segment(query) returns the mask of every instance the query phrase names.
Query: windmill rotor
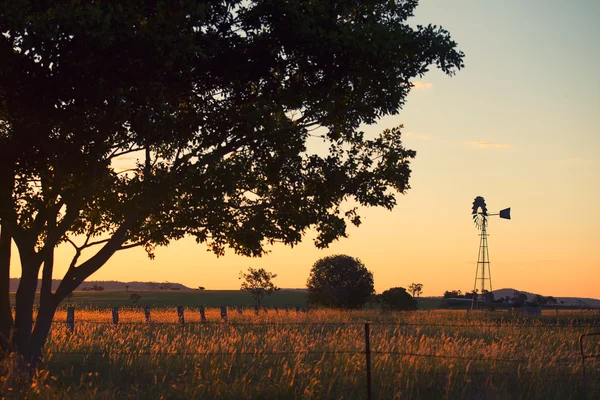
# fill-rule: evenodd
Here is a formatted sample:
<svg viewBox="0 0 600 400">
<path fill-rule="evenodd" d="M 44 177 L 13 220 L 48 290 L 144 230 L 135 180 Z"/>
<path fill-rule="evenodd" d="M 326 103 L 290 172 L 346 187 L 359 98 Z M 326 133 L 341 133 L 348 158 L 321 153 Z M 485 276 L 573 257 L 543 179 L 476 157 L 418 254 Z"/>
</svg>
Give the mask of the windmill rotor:
<svg viewBox="0 0 600 400">
<path fill-rule="evenodd" d="M 487 207 L 484 198 L 478 195 L 473 202 L 472 209 L 472 217 L 475 224 L 478 229 L 482 228 L 484 223 L 487 221 L 488 213 Z"/>
</svg>

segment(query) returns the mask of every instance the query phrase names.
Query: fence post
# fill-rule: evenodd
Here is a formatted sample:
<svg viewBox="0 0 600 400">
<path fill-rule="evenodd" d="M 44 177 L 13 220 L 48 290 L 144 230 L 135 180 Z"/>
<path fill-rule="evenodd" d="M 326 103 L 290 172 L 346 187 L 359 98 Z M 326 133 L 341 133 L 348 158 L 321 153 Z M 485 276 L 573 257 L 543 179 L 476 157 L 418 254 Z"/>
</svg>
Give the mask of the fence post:
<svg viewBox="0 0 600 400">
<path fill-rule="evenodd" d="M 146 323 L 149 323 L 151 319 L 150 314 L 150 310 L 149 306 L 145 306 L 144 308 L 144 312 L 145 318 Z"/>
<path fill-rule="evenodd" d="M 364 324 L 365 332 L 365 346 L 366 368 L 367 390 L 367 399 L 370 400 L 372 399 L 371 376 L 371 360 L 370 337 L 370 326 L 369 322 Z"/>
<path fill-rule="evenodd" d="M 182 306 L 177 306 L 178 322 L 182 325 L 184 325 L 185 322 L 184 317 L 184 307 Z"/>
<path fill-rule="evenodd" d="M 73 306 L 69 306 L 67 309 L 66 325 L 72 334 L 74 330 L 74 308 Z"/>
<path fill-rule="evenodd" d="M 239 315 L 242 315 L 243 314 L 243 310 L 241 305 L 237 305 L 237 311 Z"/>
<path fill-rule="evenodd" d="M 226 322 L 227 320 L 227 307 L 225 306 L 220 306 L 220 314 L 223 321 Z"/>
<path fill-rule="evenodd" d="M 257 305 L 254 306 L 255 309 L 255 313 L 258 317 L 259 313 L 259 306 Z"/>
<path fill-rule="evenodd" d="M 199 309 L 201 322 L 206 322 L 205 310 L 205 306 L 201 305 Z"/>
<path fill-rule="evenodd" d="M 274 310 L 277 315 L 278 313 L 278 307 L 276 306 L 274 306 Z"/>
<path fill-rule="evenodd" d="M 301 313 L 300 312 L 300 307 L 298 306 L 295 307 L 296 313 L 297 314 Z"/>
<path fill-rule="evenodd" d="M 119 320 L 118 309 L 117 307 L 113 307 L 112 310 L 112 316 L 113 324 L 116 325 L 118 324 Z"/>
<path fill-rule="evenodd" d="M 285 306 L 285 312 L 288 313 L 289 313 L 289 307 L 287 306 Z"/>
</svg>

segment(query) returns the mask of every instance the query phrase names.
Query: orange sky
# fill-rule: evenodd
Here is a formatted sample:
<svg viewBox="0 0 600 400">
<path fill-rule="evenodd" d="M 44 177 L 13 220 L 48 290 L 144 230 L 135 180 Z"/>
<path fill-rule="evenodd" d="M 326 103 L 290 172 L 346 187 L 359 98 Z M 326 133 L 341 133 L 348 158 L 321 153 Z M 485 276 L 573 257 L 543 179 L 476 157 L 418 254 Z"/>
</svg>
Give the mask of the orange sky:
<svg viewBox="0 0 600 400">
<path fill-rule="evenodd" d="M 437 296 L 450 289 L 472 290 L 480 238 L 469 216 L 473 197 L 484 196 L 490 212 L 512 206 L 512 220 L 491 219 L 488 229 L 493 288 L 510 287 L 553 296 L 600 297 L 600 206 L 600 149 L 598 109 L 600 105 L 600 78 L 596 68 L 600 63 L 600 33 L 595 17 L 600 15 L 600 3 L 594 1 L 570 3 L 555 1 L 505 2 L 455 1 L 423 1 L 417 10 L 415 23 L 437 23 L 448 29 L 466 55 L 466 68 L 450 79 L 434 71 L 423 77 L 409 96 L 406 108 L 397 116 L 385 118 L 365 129 L 372 133 L 404 123 L 405 146 L 417 150 L 409 192 L 392 212 L 376 209 L 363 209 L 363 226 L 350 229 L 350 237 L 324 250 L 316 250 L 309 235 L 303 244 L 292 249 L 274 245 L 270 255 L 257 260 L 239 257 L 230 252 L 220 259 L 192 240 L 184 240 L 156 251 L 156 259 L 150 262 L 140 248 L 117 253 L 91 280 L 176 281 L 192 287 L 204 286 L 208 289 L 239 289 L 238 272 L 250 266 L 264 268 L 279 275 L 275 282 L 281 287 L 304 287 L 311 265 L 320 257 L 340 253 L 360 258 L 373 273 L 377 292 L 415 282 L 424 284 L 423 296 Z M 58 251 L 55 278 L 60 278 L 66 269 L 71 250 L 62 246 Z"/>
</svg>

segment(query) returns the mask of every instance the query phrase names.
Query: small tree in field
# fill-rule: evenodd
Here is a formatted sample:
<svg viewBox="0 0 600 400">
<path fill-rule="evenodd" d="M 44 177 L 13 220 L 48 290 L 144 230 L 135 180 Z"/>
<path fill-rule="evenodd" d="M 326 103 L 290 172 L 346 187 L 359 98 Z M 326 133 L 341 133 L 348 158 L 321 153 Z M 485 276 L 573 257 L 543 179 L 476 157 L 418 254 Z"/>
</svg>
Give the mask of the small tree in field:
<svg viewBox="0 0 600 400">
<path fill-rule="evenodd" d="M 264 296 L 268 296 L 281 289 L 273 285 L 272 279 L 276 278 L 278 275 L 268 272 L 263 268 L 257 269 L 250 267 L 247 272 L 240 271 L 239 279 L 243 279 L 244 281 L 241 285 L 240 290 L 248 292 L 255 298 L 259 307 L 261 306 L 261 303 Z"/>
<path fill-rule="evenodd" d="M 307 283 L 308 291 L 308 298 L 310 303 L 319 304 L 330 307 L 343 308 L 358 308 L 364 305 L 369 298 L 374 292 L 373 275 L 359 259 L 346 255 L 335 255 L 320 259 L 313 266 Z"/>
</svg>

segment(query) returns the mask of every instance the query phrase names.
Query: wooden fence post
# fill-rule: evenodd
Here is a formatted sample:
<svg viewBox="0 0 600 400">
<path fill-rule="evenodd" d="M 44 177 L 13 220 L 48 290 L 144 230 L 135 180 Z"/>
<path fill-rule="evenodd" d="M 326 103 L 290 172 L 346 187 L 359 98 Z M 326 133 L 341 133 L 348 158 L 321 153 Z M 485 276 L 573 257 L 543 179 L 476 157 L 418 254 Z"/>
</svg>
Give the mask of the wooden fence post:
<svg viewBox="0 0 600 400">
<path fill-rule="evenodd" d="M 365 346 L 366 368 L 367 390 L 367 399 L 370 400 L 372 399 L 371 376 L 371 360 L 370 337 L 370 327 L 369 323 L 364 323 L 365 335 Z"/>
<path fill-rule="evenodd" d="M 112 320 L 114 325 L 117 325 L 119 321 L 118 307 L 113 307 L 112 310 Z"/>
<path fill-rule="evenodd" d="M 259 315 L 259 307 L 260 306 L 256 305 L 254 307 L 255 310 L 255 314 L 258 315 Z"/>
<path fill-rule="evenodd" d="M 144 308 L 144 312 L 145 318 L 146 323 L 149 323 L 151 321 L 150 310 L 149 306 L 145 306 Z"/>
<path fill-rule="evenodd" d="M 184 307 L 182 306 L 177 306 L 178 322 L 182 325 L 184 325 L 185 322 L 184 317 Z"/>
<path fill-rule="evenodd" d="M 223 321 L 226 322 L 227 320 L 227 307 L 225 306 L 220 306 L 220 314 Z"/>
<path fill-rule="evenodd" d="M 205 306 L 201 305 L 199 309 L 201 322 L 206 322 L 205 310 Z"/>
<path fill-rule="evenodd" d="M 237 311 L 239 315 L 242 315 L 243 314 L 243 310 L 241 305 L 237 305 Z"/>
<path fill-rule="evenodd" d="M 74 330 L 74 310 L 75 310 L 73 306 L 69 306 L 67 309 L 66 325 L 72 334 Z"/>
</svg>

